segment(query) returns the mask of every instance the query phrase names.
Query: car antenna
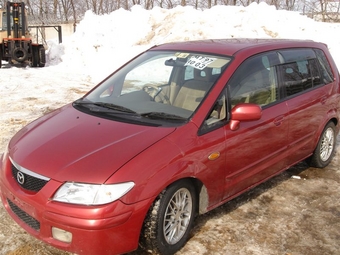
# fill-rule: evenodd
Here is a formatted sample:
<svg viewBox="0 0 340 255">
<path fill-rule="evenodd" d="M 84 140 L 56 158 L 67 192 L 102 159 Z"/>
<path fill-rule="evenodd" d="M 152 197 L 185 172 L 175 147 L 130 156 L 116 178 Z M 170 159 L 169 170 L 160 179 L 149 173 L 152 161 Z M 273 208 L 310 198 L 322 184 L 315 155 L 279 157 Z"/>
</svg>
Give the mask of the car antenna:
<svg viewBox="0 0 340 255">
<path fill-rule="evenodd" d="M 164 43 L 165 39 L 169 37 L 171 34 L 172 36 L 172 32 L 171 32 L 168 34 L 160 40 L 161 41 L 156 42 L 154 46 L 157 46 Z"/>
</svg>

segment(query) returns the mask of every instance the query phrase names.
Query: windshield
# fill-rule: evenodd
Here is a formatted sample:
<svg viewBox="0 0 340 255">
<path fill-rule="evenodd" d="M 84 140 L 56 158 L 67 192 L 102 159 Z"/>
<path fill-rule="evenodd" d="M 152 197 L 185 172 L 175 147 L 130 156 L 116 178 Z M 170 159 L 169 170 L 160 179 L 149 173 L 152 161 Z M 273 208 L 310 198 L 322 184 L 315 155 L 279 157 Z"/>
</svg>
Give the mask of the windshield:
<svg viewBox="0 0 340 255">
<path fill-rule="evenodd" d="M 179 124 L 188 121 L 204 100 L 205 97 L 229 62 L 231 58 L 214 55 L 210 55 L 199 53 L 171 51 L 148 51 L 135 59 L 105 80 L 92 91 L 83 98 L 73 103 L 76 108 L 85 112 L 110 119 L 126 121 L 142 124 L 164 125 L 169 124 Z"/>
</svg>

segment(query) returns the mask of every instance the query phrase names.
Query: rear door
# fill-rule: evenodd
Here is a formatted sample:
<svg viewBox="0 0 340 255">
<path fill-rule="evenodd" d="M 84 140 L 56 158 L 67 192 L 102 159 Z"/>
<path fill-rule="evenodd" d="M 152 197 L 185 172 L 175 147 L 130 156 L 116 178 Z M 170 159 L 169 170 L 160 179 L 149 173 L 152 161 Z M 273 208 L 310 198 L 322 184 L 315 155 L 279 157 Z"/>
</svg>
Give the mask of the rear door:
<svg viewBox="0 0 340 255">
<path fill-rule="evenodd" d="M 327 112 L 329 107 L 328 101 L 331 94 L 330 87 L 324 85 L 333 79 L 326 74 L 322 72 L 322 68 L 313 49 L 294 49 L 281 51 L 279 53 L 284 63 L 278 67 L 279 70 L 280 82 L 283 88 L 283 92 L 286 98 L 289 112 L 289 127 L 288 146 L 289 156 L 287 159 L 288 166 L 296 163 L 307 157 L 313 152 L 317 134 L 321 127 L 321 125 L 325 125 L 325 120 L 327 117 Z"/>
</svg>

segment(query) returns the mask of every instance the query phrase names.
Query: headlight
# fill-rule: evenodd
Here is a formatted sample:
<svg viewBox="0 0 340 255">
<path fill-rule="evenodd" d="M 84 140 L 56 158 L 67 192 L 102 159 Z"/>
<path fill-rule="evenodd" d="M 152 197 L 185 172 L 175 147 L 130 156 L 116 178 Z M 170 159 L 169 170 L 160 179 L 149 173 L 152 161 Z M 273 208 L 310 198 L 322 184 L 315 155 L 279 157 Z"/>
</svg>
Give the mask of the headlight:
<svg viewBox="0 0 340 255">
<path fill-rule="evenodd" d="M 88 184 L 71 182 L 67 182 L 61 186 L 56 193 L 53 198 L 54 201 L 76 204 L 89 205 L 97 205 L 106 204 L 114 201 L 118 199 L 124 195 L 133 188 L 134 184 L 133 182 L 129 182 L 117 184 L 110 184 L 106 185 L 104 184 L 100 185 L 94 184 Z"/>
</svg>

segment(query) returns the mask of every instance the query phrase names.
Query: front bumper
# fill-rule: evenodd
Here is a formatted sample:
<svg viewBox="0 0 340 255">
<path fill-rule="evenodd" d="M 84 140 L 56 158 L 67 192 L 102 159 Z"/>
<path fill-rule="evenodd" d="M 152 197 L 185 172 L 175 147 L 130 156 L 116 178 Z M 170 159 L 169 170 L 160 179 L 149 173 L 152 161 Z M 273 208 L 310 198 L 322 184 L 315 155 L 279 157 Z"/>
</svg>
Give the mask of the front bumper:
<svg viewBox="0 0 340 255">
<path fill-rule="evenodd" d="M 20 187 L 12 175 L 9 168 L 10 163 L 4 163 L 0 172 L 0 196 L 5 208 L 11 217 L 23 228 L 29 233 L 39 239 L 57 248 L 79 254 L 119 254 L 128 252 L 134 250 L 138 247 L 140 232 L 144 218 L 149 208 L 151 201 L 147 200 L 131 205 L 127 205 L 118 200 L 112 203 L 100 206 L 90 206 L 74 205 L 51 201 L 50 199 L 61 184 L 51 179 L 38 193 L 28 192 Z M 70 242 L 61 241 L 56 239 L 52 233 L 52 228 L 56 228 L 69 233 L 72 237 Z"/>
</svg>

